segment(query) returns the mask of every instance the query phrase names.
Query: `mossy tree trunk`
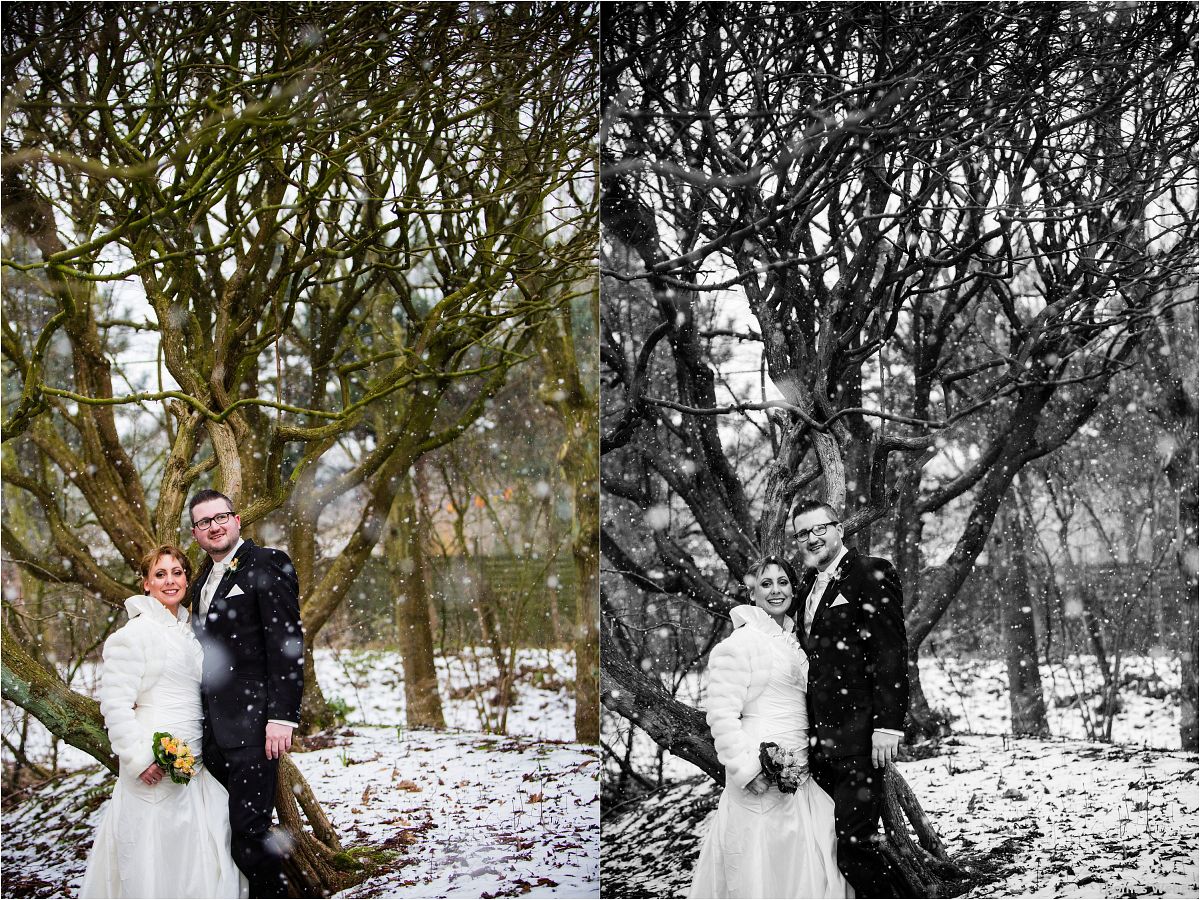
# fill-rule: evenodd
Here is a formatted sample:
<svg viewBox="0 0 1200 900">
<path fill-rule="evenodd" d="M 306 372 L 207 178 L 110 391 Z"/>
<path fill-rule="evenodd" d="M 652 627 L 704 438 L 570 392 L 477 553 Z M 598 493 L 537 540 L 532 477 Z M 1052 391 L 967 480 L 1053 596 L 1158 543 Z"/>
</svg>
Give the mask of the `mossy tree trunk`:
<svg viewBox="0 0 1200 900">
<path fill-rule="evenodd" d="M 71 745 L 89 754 L 115 774 L 117 770 L 117 760 L 112 751 L 97 701 L 70 690 L 52 671 L 37 661 L 6 622 L 2 629 L 2 646 L 0 650 L 0 668 L 3 698 L 28 711 L 52 733 Z"/>
<path fill-rule="evenodd" d="M 599 681 L 599 451 L 598 400 L 594 390 L 589 391 L 575 337 L 578 326 L 573 316 L 571 298 L 567 294 L 555 312 L 543 324 L 539 334 L 539 348 L 546 379 L 540 391 L 543 400 L 558 414 L 565 434 L 559 454 L 559 463 L 571 490 L 571 548 L 575 574 L 576 611 L 574 641 L 576 672 L 575 711 L 576 740 L 587 743 L 599 743 L 600 696 Z M 592 282 L 587 327 L 593 334 L 598 323 L 599 283 Z"/>
<path fill-rule="evenodd" d="M 404 477 L 389 519 L 384 555 L 391 561 L 390 571 L 395 607 L 395 619 L 403 666 L 407 727 L 445 729 L 445 721 L 440 698 L 431 627 L 427 564 L 424 548 L 425 533 L 420 499 L 410 474 Z"/>
<path fill-rule="evenodd" d="M 280 825 L 291 838 L 291 845 L 284 866 L 293 897 L 328 897 L 360 882 L 367 873 L 366 868 L 344 849 L 337 834 L 308 783 L 289 755 L 281 757 L 276 796 L 276 807 Z"/>
</svg>

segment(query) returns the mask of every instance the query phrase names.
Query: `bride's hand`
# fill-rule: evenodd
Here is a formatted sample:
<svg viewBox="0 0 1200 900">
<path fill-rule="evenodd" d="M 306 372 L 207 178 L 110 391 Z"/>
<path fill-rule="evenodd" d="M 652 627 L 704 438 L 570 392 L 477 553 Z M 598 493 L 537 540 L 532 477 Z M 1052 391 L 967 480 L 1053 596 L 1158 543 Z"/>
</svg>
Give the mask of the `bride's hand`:
<svg viewBox="0 0 1200 900">
<path fill-rule="evenodd" d="M 161 781 L 165 774 L 164 770 L 156 763 L 152 763 L 144 772 L 139 775 L 139 779 L 144 783 L 150 786 L 154 786 Z"/>
<path fill-rule="evenodd" d="M 769 784 L 765 775 L 760 772 L 751 782 L 746 785 L 746 790 L 753 795 L 757 796 L 765 793 L 769 789 Z"/>
</svg>

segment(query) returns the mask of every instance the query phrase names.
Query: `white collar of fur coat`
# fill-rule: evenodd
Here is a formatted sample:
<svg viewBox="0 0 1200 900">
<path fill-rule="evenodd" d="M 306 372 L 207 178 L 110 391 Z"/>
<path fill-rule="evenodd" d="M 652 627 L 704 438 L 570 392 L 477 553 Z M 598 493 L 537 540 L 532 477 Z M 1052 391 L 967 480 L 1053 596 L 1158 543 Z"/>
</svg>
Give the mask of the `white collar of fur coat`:
<svg viewBox="0 0 1200 900">
<path fill-rule="evenodd" d="M 168 625 L 188 622 L 189 612 L 181 606 L 177 607 L 177 612 L 174 617 L 159 601 L 147 595 L 136 595 L 127 599 L 124 604 L 130 620 L 140 615 L 144 615 L 155 621 Z"/>
<path fill-rule="evenodd" d="M 774 635 L 792 633 L 795 629 L 794 620 L 788 616 L 784 616 L 784 623 L 782 628 L 776 623 L 773 617 L 764 610 L 755 605 L 749 604 L 744 604 L 733 607 L 730 612 L 730 618 L 735 628 L 745 625 L 750 626 L 755 630 L 768 635 Z"/>
</svg>

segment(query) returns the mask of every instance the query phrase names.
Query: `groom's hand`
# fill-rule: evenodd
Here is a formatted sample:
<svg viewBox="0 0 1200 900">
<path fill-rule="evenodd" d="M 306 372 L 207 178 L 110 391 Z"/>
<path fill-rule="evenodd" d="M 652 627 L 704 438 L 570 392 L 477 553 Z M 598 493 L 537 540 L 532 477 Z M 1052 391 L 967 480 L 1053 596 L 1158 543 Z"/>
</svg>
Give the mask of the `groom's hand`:
<svg viewBox="0 0 1200 900">
<path fill-rule="evenodd" d="M 901 736 L 875 730 L 872 734 L 872 759 L 874 767 L 882 768 L 889 762 L 894 761 L 897 757 Z"/>
<path fill-rule="evenodd" d="M 265 737 L 266 755 L 267 759 L 279 759 L 283 753 L 289 750 L 292 742 L 293 727 L 271 722 L 266 725 Z"/>
</svg>

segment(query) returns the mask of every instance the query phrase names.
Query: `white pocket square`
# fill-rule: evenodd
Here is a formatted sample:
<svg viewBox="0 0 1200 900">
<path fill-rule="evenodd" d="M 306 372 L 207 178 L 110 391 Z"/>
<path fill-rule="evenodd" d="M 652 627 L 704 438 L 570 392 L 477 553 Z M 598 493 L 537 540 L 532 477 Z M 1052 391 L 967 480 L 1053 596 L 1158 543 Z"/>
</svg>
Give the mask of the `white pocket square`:
<svg viewBox="0 0 1200 900">
<path fill-rule="evenodd" d="M 244 593 L 240 586 L 235 584 L 226 595 L 227 598 L 231 598 L 237 596 L 243 595 Z"/>
<path fill-rule="evenodd" d="M 845 597 L 839 594 L 830 605 L 830 608 L 848 604 L 849 602 Z"/>
</svg>

